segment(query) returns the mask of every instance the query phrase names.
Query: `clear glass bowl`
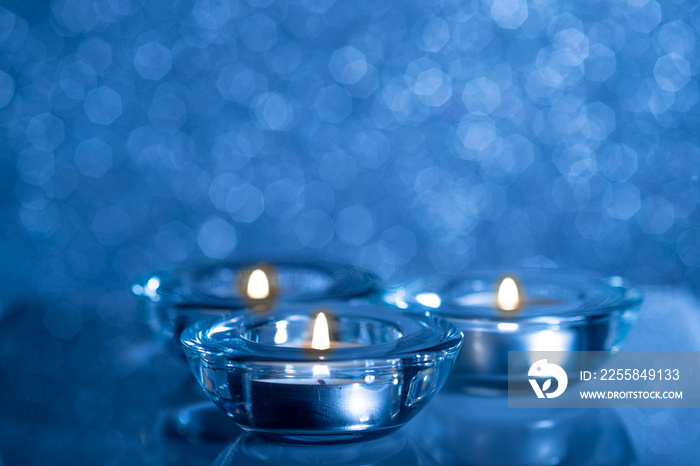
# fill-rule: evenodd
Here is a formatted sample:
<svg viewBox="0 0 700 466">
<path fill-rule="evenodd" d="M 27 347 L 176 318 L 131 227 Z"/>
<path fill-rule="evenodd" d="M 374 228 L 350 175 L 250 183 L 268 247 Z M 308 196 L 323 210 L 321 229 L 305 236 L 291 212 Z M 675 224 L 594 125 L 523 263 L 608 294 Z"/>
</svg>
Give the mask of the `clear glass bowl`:
<svg viewBox="0 0 700 466">
<path fill-rule="evenodd" d="M 267 313 L 248 313 L 213 323 L 200 322 L 185 330 L 180 338 L 196 379 L 210 398 L 243 429 L 277 440 L 292 442 L 343 442 L 382 436 L 402 426 L 422 408 L 443 385 L 458 351 L 462 336 L 451 324 L 443 320 L 380 306 L 357 306 L 341 303 L 318 305 L 292 305 L 278 308 Z M 331 348 L 322 350 L 310 348 L 312 327 L 318 309 L 328 315 Z"/>
<path fill-rule="evenodd" d="M 630 327 L 635 320 L 642 298 L 638 290 L 619 276 L 603 278 L 555 270 L 517 269 L 506 271 L 476 273 L 451 279 L 433 277 L 420 279 L 408 284 L 392 288 L 383 298 L 386 302 L 399 307 L 422 306 L 421 310 L 447 319 L 464 333 L 464 341 L 448 382 L 449 388 L 473 393 L 504 394 L 508 386 L 508 363 L 509 351 L 554 351 L 565 352 L 562 360 L 557 363 L 568 372 L 577 373 L 577 361 L 575 351 L 616 351 L 626 336 Z M 502 311 L 495 306 L 498 282 L 506 275 L 515 277 L 522 293 L 522 304 L 515 311 Z M 533 362 L 526 352 L 511 355 L 521 359 L 512 361 L 511 369 L 523 372 L 522 387 L 527 387 L 527 370 Z"/>
<path fill-rule="evenodd" d="M 254 262 L 228 263 L 163 271 L 146 274 L 131 285 L 131 290 L 138 299 L 141 311 L 156 340 L 164 344 L 177 353 L 181 353 L 179 336 L 186 327 L 202 319 L 212 320 L 248 308 L 266 310 L 282 303 L 297 302 L 308 302 L 337 299 L 342 300 L 376 296 L 380 289 L 380 280 L 374 273 L 348 265 L 318 262 L 259 261 Z M 269 295 L 264 298 L 252 298 L 247 295 L 249 282 L 255 270 L 264 271 Z"/>
</svg>

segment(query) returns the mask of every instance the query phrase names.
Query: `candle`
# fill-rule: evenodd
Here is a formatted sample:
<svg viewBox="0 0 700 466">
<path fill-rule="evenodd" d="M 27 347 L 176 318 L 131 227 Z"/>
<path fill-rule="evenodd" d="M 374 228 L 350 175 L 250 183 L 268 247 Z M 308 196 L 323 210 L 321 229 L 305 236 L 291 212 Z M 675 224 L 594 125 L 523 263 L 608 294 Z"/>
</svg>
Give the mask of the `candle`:
<svg viewBox="0 0 700 466">
<path fill-rule="evenodd" d="M 312 378 L 263 378 L 251 381 L 249 392 L 244 395 L 249 400 L 259 399 L 268 400 L 266 404 L 251 403 L 254 427 L 264 429 L 272 426 L 276 429 L 321 430 L 332 428 L 340 424 L 354 430 L 359 430 L 368 425 L 374 426 L 391 425 L 391 418 L 397 415 L 401 373 L 395 370 L 391 377 L 383 377 L 377 382 L 376 376 L 369 373 L 361 380 L 332 378 L 328 364 L 312 364 L 301 369 L 311 371 Z M 322 352 L 335 348 L 357 346 L 357 344 L 335 341 L 331 341 L 327 317 L 323 311 L 316 313 L 310 344 L 302 347 L 318 351 L 320 361 L 325 358 Z M 342 365 L 336 367 L 342 370 Z"/>
<path fill-rule="evenodd" d="M 244 269 L 239 271 L 236 283 L 236 287 L 239 294 L 242 298 L 247 308 L 259 312 L 264 312 L 274 308 L 280 293 L 278 275 L 274 267 L 266 264 L 260 264 L 255 266 L 252 271 Z"/>
<path fill-rule="evenodd" d="M 375 274 L 348 265 L 318 262 L 255 261 L 238 263 L 218 263 L 197 267 L 149 273 L 132 284 L 131 290 L 137 298 L 141 315 L 156 340 L 164 344 L 174 355 L 183 356 L 180 336 L 183 330 L 196 322 L 216 320 L 233 313 L 242 313 L 249 309 L 262 315 L 277 306 L 292 302 L 311 302 L 328 300 L 373 299 L 377 292 L 379 280 Z M 212 440 L 231 439 L 241 434 L 241 429 L 210 402 L 194 380 L 188 380 L 189 386 L 184 385 L 176 390 L 179 396 L 163 408 L 162 430 L 170 435 L 180 434 L 186 442 L 193 439 Z M 281 327 L 276 338 L 287 340 L 286 329 Z M 219 382 L 211 378 L 210 383 Z"/>
<path fill-rule="evenodd" d="M 461 336 L 451 323 L 413 313 L 399 313 L 385 307 L 333 303 L 313 312 L 300 306 L 286 306 L 264 314 L 248 314 L 213 323 L 201 322 L 183 332 L 182 343 L 195 376 L 211 399 L 244 429 L 278 440 L 297 442 L 347 441 L 384 435 L 400 427 L 422 408 L 444 384 L 461 342 Z"/>
<path fill-rule="evenodd" d="M 176 354 L 181 354 L 180 335 L 185 328 L 203 319 L 216 319 L 231 313 L 248 309 L 258 312 L 267 312 L 282 303 L 322 301 L 332 299 L 344 300 L 364 297 L 368 299 L 377 293 L 379 280 L 376 274 L 347 265 L 318 262 L 292 262 L 274 261 L 209 265 L 204 267 L 186 268 L 150 273 L 133 282 L 131 289 L 138 300 L 141 313 L 156 339 L 165 344 Z"/>
<path fill-rule="evenodd" d="M 517 285 L 515 281 L 512 277 L 506 277 L 499 283 L 496 301 L 496 308 L 505 311 L 516 311 L 520 306 L 520 293 Z"/>
<path fill-rule="evenodd" d="M 252 300 L 259 300 L 268 298 L 270 295 L 270 287 L 268 277 L 264 270 L 260 269 L 255 269 L 250 275 L 246 287 L 246 293 L 248 298 Z"/>
<path fill-rule="evenodd" d="M 542 296 L 526 296 L 515 278 L 507 275 L 499 281 L 496 287 L 496 292 L 489 291 L 468 293 L 455 298 L 455 302 L 461 306 L 468 307 L 484 307 L 488 308 L 492 306 L 495 311 L 499 312 L 502 317 L 513 317 L 517 316 L 521 309 L 527 306 L 537 306 L 559 304 L 563 303 L 561 299 L 549 298 Z M 481 288 L 483 285 L 479 283 L 477 288 Z"/>
<path fill-rule="evenodd" d="M 252 425 L 253 429 L 298 430 L 302 431 L 317 430 L 333 430 L 341 426 L 345 430 L 363 430 L 367 428 L 393 427 L 393 418 L 398 415 L 400 398 L 399 392 L 401 381 L 396 373 L 395 383 L 390 380 L 383 380 L 377 383 L 354 382 L 348 379 L 332 380 L 293 380 L 278 379 L 252 381 L 247 395 L 249 399 L 269 400 L 264 406 L 260 403 L 251 403 Z"/>
<path fill-rule="evenodd" d="M 524 381 L 531 364 L 535 362 L 530 353 L 538 351 L 556 351 L 560 360 L 552 361 L 570 371 L 576 362 L 574 351 L 614 351 L 619 347 L 636 315 L 641 298 L 639 292 L 619 277 L 605 279 L 555 271 L 533 270 L 521 270 L 513 274 L 486 273 L 475 276 L 467 276 L 448 282 L 422 280 L 390 291 L 384 298 L 388 302 L 397 305 L 421 304 L 432 313 L 450 320 L 464 333 L 464 342 L 450 377 L 450 388 L 479 393 L 502 393 L 507 389 L 509 356 L 511 351 L 511 367 L 522 371 Z"/>
</svg>

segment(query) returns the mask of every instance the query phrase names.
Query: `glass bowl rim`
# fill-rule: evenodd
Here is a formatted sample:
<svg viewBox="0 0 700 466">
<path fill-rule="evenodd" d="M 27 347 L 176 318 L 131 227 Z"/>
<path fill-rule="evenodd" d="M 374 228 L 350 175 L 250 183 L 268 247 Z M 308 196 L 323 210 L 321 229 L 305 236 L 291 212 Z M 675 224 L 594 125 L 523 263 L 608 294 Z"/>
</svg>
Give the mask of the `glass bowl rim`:
<svg viewBox="0 0 700 466">
<path fill-rule="evenodd" d="M 200 357 L 207 360 L 210 365 L 228 364 L 232 362 L 249 363 L 261 362 L 320 363 L 346 362 L 350 361 L 403 359 L 423 354 L 457 350 L 462 343 L 462 333 L 451 323 L 445 319 L 423 313 L 398 310 L 389 306 L 375 305 L 352 305 L 336 302 L 318 302 L 318 306 L 329 305 L 334 316 L 356 320 L 365 320 L 394 327 L 402 334 L 399 338 L 378 344 L 337 348 L 329 351 L 261 344 L 244 338 L 240 335 L 253 325 L 277 321 L 284 317 L 297 316 L 310 317 L 308 305 L 283 305 L 272 311 L 261 315 L 245 312 L 213 321 L 199 321 L 184 330 L 181 335 L 181 343 L 188 357 Z M 214 341 L 208 334 L 217 326 L 222 331 L 233 331 L 233 336 L 225 343 Z"/>
<path fill-rule="evenodd" d="M 422 305 L 414 299 L 419 293 L 413 293 L 406 297 L 409 305 L 417 308 L 424 312 L 444 318 L 461 325 L 468 325 L 488 327 L 498 323 L 510 322 L 525 325 L 571 325 L 584 324 L 592 319 L 613 317 L 616 311 L 624 311 L 635 308 L 643 302 L 642 293 L 636 285 L 618 275 L 597 275 L 590 272 L 579 272 L 563 269 L 519 268 L 513 268 L 470 272 L 453 278 L 437 278 L 435 288 L 426 289 L 425 292 L 435 292 L 443 300 L 437 308 Z M 510 315 L 496 311 L 490 313 L 477 306 L 456 304 L 445 296 L 457 285 L 494 278 L 502 278 L 506 276 L 513 276 L 520 281 L 525 277 L 534 277 L 554 280 L 561 283 L 582 283 L 595 286 L 612 293 L 611 299 L 598 303 L 586 300 L 565 311 L 539 315 L 515 314 Z"/>
<path fill-rule="evenodd" d="M 322 299 L 344 299 L 376 293 L 382 291 L 381 280 L 378 275 L 371 271 L 348 263 L 303 259 L 267 259 L 263 257 L 236 261 L 207 262 L 147 272 L 140 275 L 130 283 L 130 292 L 139 299 L 186 308 L 217 308 L 246 307 L 247 301 L 241 297 L 222 297 L 204 293 L 196 289 L 185 293 L 178 293 L 177 288 L 183 284 L 187 275 L 205 274 L 224 269 L 236 270 L 259 265 L 264 265 L 281 268 L 285 267 L 311 270 L 326 274 L 332 279 L 330 288 L 321 294 L 295 298 L 292 302 L 304 302 Z M 149 293 L 144 291 L 138 292 L 139 287 L 144 290 L 149 281 L 156 277 L 159 281 L 158 288 Z"/>
</svg>

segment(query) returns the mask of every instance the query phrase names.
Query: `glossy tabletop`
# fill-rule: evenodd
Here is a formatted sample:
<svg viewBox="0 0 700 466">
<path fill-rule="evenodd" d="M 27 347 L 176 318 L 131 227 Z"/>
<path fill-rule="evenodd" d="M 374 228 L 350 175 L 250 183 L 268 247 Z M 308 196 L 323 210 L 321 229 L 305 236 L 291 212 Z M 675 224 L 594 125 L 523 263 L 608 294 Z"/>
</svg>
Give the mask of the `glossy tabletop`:
<svg viewBox="0 0 700 466">
<path fill-rule="evenodd" d="M 248 464 L 421 465 L 444 464 L 693 464 L 700 455 L 700 412 L 692 409 L 520 410 L 506 408 L 506 398 L 485 398 L 442 392 L 404 428 L 389 437 L 359 444 L 316 446 L 290 446 L 263 441 L 232 426 L 216 441 L 183 438 L 173 426 L 182 425 L 196 428 L 201 419 L 165 419 L 174 414 L 167 409 L 178 401 L 191 376 L 182 362 L 149 339 L 128 299 L 116 299 L 111 307 L 99 296 L 86 295 L 69 302 L 29 302 L 7 309 L 0 324 L 0 380 L 4 381 L 0 399 L 0 464 L 106 464 L 231 465 Z M 687 290 L 674 288 L 645 288 L 645 301 L 623 350 L 700 350 L 700 301 Z"/>
</svg>

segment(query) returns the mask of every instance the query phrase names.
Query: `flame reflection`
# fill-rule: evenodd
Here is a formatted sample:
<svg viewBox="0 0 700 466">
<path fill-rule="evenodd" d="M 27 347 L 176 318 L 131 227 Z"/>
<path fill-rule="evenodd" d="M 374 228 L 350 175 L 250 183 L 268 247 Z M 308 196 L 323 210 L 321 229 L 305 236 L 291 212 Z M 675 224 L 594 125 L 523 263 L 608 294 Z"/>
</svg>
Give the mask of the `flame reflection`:
<svg viewBox="0 0 700 466">
<path fill-rule="evenodd" d="M 276 332 L 274 338 L 275 344 L 281 345 L 287 342 L 288 338 L 287 328 L 287 324 L 288 324 L 286 320 L 276 322 Z"/>
</svg>

